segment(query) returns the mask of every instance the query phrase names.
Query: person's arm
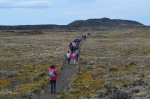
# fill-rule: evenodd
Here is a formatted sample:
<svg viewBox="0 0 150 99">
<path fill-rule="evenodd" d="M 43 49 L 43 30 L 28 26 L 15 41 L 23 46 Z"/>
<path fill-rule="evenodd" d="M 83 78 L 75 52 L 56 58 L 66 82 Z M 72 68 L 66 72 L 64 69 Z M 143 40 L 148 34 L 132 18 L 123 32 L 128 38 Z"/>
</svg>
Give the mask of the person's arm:
<svg viewBox="0 0 150 99">
<path fill-rule="evenodd" d="M 49 76 L 49 68 L 47 69 L 47 73 L 48 79 L 47 77 L 48 83 L 50 79 Z"/>
<path fill-rule="evenodd" d="M 55 71 L 56 75 L 57 78 L 58 76 L 58 71 L 59 70 L 55 69 L 56 73 Z"/>
</svg>

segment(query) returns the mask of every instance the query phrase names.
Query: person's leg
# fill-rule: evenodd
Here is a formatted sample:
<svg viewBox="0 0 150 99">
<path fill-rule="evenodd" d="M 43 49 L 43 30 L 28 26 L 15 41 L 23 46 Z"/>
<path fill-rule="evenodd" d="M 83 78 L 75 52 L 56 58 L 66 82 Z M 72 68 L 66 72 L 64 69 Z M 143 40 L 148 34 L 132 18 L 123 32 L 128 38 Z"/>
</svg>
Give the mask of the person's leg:
<svg viewBox="0 0 150 99">
<path fill-rule="evenodd" d="M 70 64 L 70 58 L 68 58 L 68 64 Z"/>
<path fill-rule="evenodd" d="M 76 59 L 78 62 L 78 53 Z"/>
<path fill-rule="evenodd" d="M 69 65 L 69 58 L 67 58 L 67 62 Z"/>
<path fill-rule="evenodd" d="M 78 53 L 78 58 L 79 60 L 80 56 Z"/>
<path fill-rule="evenodd" d="M 54 85 L 54 92 L 56 92 L 56 81 L 55 79 L 53 83 Z"/>
<path fill-rule="evenodd" d="M 77 58 L 73 58 L 73 61 L 75 65 L 76 59 Z"/>
<path fill-rule="evenodd" d="M 51 93 L 53 93 L 54 81 L 52 80 L 50 81 L 51 85 Z"/>
</svg>

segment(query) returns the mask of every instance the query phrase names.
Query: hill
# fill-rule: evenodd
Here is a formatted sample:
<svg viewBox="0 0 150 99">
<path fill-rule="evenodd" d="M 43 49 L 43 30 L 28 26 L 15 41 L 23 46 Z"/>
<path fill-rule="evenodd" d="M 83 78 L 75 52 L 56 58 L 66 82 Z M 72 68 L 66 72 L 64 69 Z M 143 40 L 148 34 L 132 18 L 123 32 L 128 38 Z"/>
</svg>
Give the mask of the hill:
<svg viewBox="0 0 150 99">
<path fill-rule="evenodd" d="M 136 26 L 140 27 L 138 26 L 144 26 L 144 25 L 138 22 L 129 20 L 114 19 L 105 18 L 101 18 L 103 19 L 94 19 L 82 20 L 78 20 L 73 22 L 69 24 L 69 26 L 78 27 L 109 27 L 107 28 L 114 27 L 138 27 Z"/>
<path fill-rule="evenodd" d="M 94 30 L 108 28 L 120 28 L 124 27 L 122 28 L 127 27 L 144 27 L 146 26 L 141 23 L 134 21 L 129 20 L 113 19 L 106 18 L 102 18 L 100 19 L 93 19 L 81 20 L 77 20 L 72 22 L 67 25 L 55 25 L 51 24 L 43 25 L 45 24 L 41 25 L 26 25 L 10 26 L 5 26 L 1 25 L 0 28 L 0 30 L 20 30 L 29 29 L 27 30 L 32 29 L 43 29 L 58 30 L 84 30 L 82 29 L 87 30 L 91 29 Z"/>
</svg>

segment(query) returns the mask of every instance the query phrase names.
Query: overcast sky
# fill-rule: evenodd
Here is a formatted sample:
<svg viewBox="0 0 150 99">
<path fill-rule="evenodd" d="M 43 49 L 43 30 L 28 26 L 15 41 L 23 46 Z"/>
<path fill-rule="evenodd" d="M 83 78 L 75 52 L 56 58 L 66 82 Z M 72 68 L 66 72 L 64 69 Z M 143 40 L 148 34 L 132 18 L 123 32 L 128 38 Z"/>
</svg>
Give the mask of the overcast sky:
<svg viewBox="0 0 150 99">
<path fill-rule="evenodd" d="M 112 19 L 120 19 L 137 21 L 145 25 L 150 25 L 150 0 L 0 0 L 0 25 L 28 25 L 45 24 L 49 24 L 66 25 L 73 21 L 78 20 L 84 20 L 94 18 L 102 18 L 106 17 Z"/>
</svg>

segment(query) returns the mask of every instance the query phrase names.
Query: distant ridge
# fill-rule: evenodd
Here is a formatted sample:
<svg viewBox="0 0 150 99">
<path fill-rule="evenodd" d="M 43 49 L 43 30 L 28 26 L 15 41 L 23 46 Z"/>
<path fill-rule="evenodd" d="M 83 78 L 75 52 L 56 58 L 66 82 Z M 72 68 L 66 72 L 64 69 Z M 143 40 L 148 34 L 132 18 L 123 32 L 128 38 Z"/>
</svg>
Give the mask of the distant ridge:
<svg viewBox="0 0 150 99">
<path fill-rule="evenodd" d="M 98 19 L 93 19 L 81 20 L 77 20 L 72 22 L 67 25 L 55 25 L 51 24 L 43 25 L 45 24 L 41 25 L 26 25 L 10 26 L 2 26 L 1 24 L 0 29 L 1 30 L 16 30 L 31 29 L 29 30 L 34 29 L 44 29 L 59 30 L 80 30 L 85 29 L 83 30 L 88 29 L 97 29 L 112 28 L 116 28 L 131 27 L 129 28 L 134 27 L 144 27 L 146 26 L 138 22 L 129 20 L 114 19 L 104 18 L 100 18 Z"/>
<path fill-rule="evenodd" d="M 104 27 L 115 27 L 125 26 L 129 27 L 127 26 L 131 27 L 132 25 L 132 27 L 139 26 L 144 26 L 144 25 L 138 22 L 129 20 L 114 19 L 104 18 L 100 18 L 102 19 L 94 19 L 82 20 L 78 20 L 71 23 L 67 25 L 71 26 L 84 27 L 93 27 L 97 26 Z"/>
</svg>

